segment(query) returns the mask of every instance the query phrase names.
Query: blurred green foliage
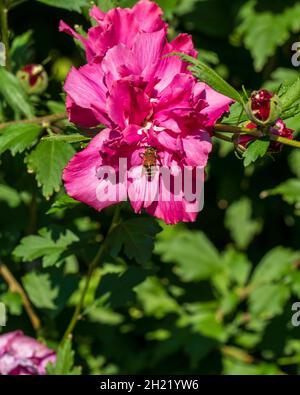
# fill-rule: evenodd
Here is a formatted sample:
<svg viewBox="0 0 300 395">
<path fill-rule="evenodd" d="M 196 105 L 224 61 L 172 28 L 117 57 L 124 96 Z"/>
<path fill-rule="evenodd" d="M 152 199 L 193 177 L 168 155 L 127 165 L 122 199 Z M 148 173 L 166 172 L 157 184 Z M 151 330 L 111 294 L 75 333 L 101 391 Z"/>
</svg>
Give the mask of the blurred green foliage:
<svg viewBox="0 0 300 395">
<path fill-rule="evenodd" d="M 117 373 L 168 373 L 265 374 L 300 373 L 300 329 L 291 325 L 292 303 L 300 299 L 299 246 L 300 222 L 300 154 L 288 148 L 274 158 L 268 157 L 245 169 L 242 162 L 235 157 L 230 144 L 216 142 L 207 171 L 204 208 L 195 224 L 173 226 L 159 225 L 151 218 L 134 216 L 125 202 L 122 209 L 123 222 L 114 231 L 105 261 L 92 278 L 83 314 L 74 335 L 75 365 L 81 365 L 86 374 Z M 42 140 L 28 154 L 28 149 L 36 144 L 41 128 L 35 124 L 20 127 L 11 126 L 1 133 L 0 142 L 1 163 L 0 174 L 0 257 L 22 284 L 43 324 L 40 336 L 55 348 L 67 326 L 79 297 L 87 267 L 109 226 L 112 209 L 99 213 L 65 196 L 61 186 L 61 170 L 75 151 L 69 141 Z M 191 33 L 201 58 L 238 89 L 243 85 L 254 90 L 263 86 L 276 90 L 282 82 L 294 80 L 300 71 L 291 65 L 291 45 L 300 38 L 300 6 L 298 1 L 212 0 L 159 0 L 170 26 L 170 37 L 182 31 Z M 80 65 L 84 60 L 80 51 L 69 37 L 58 33 L 58 23 L 61 18 L 72 24 L 89 25 L 87 14 L 89 0 L 41 0 L 27 1 L 12 9 L 9 20 L 12 32 L 11 59 L 13 71 L 30 62 L 44 63 L 50 77 L 49 89 L 42 99 L 28 99 L 13 77 L 6 78 L 4 69 L 0 69 L 0 122 L 27 116 L 60 112 L 64 110 L 61 83 L 71 64 Z M 0 277 L 0 298 L 7 306 L 9 314 L 6 331 L 19 328 L 34 336 L 20 297 L 9 290 L 6 283 Z M 73 372 L 74 356 L 67 342 L 60 350 L 59 364 L 47 370 L 52 374 Z M 134 1 L 97 0 L 98 5 L 107 10 L 116 5 L 132 5 Z M 288 125 L 299 131 L 300 116 L 288 119 Z"/>
</svg>

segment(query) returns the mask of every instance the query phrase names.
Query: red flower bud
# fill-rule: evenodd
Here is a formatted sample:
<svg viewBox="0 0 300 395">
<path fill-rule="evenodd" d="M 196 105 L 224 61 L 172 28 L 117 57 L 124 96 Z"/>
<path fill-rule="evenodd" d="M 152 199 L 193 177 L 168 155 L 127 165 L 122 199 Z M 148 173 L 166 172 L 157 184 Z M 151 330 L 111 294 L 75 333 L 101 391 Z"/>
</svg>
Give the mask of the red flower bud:
<svg viewBox="0 0 300 395">
<path fill-rule="evenodd" d="M 34 94 L 38 95 L 42 93 L 47 89 L 48 83 L 48 76 L 42 65 L 34 64 L 30 64 L 25 66 L 17 72 L 17 76 L 19 80 L 25 91 L 29 94 Z"/>
<path fill-rule="evenodd" d="M 246 111 L 249 119 L 257 125 L 262 125 L 273 124 L 280 117 L 281 109 L 281 105 L 278 96 L 271 92 L 264 89 L 258 91 L 254 91 L 251 95 L 249 101 L 246 106 Z"/>
<path fill-rule="evenodd" d="M 270 102 L 271 98 L 274 97 L 274 94 L 264 89 L 261 90 L 256 92 L 252 92 L 251 99 L 251 108 L 252 112 L 256 117 L 257 118 L 262 121 L 266 121 L 269 118 L 270 114 L 270 106 L 271 108 Z"/>
</svg>

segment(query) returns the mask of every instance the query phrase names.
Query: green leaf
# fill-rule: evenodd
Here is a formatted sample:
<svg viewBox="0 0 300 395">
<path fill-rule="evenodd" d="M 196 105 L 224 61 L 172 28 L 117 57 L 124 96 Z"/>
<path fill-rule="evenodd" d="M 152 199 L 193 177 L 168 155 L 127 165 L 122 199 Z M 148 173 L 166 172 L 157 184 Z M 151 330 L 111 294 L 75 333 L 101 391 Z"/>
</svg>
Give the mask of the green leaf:
<svg viewBox="0 0 300 395">
<path fill-rule="evenodd" d="M 285 201 L 290 204 L 298 204 L 300 201 L 300 179 L 290 179 L 280 184 L 276 187 L 270 190 L 266 191 L 265 192 L 266 196 L 273 195 L 281 195 L 284 201 Z"/>
<path fill-rule="evenodd" d="M 19 293 L 9 291 L 2 295 L 1 298 L 1 302 L 6 306 L 9 311 L 10 314 L 14 315 L 19 316 L 22 314 L 23 306 L 23 302 L 21 297 Z"/>
<path fill-rule="evenodd" d="M 81 374 L 81 368 L 77 367 L 74 367 L 74 352 L 72 348 L 71 340 L 67 339 L 58 349 L 56 363 L 54 364 L 49 364 L 46 368 L 48 375 L 77 375 Z"/>
<path fill-rule="evenodd" d="M 96 2 L 98 7 L 104 12 L 107 12 L 113 8 L 117 7 L 116 6 L 116 0 L 97 0 Z"/>
<path fill-rule="evenodd" d="M 61 113 L 65 112 L 65 103 L 61 101 L 56 101 L 50 100 L 46 102 L 46 104 L 49 110 L 52 114 Z"/>
<path fill-rule="evenodd" d="M 32 235 L 24 237 L 13 252 L 14 256 L 21 258 L 23 262 L 31 261 L 42 258 L 43 267 L 47 267 L 55 265 L 58 266 L 65 260 L 68 255 L 66 250 L 72 243 L 80 241 L 74 233 L 67 229 L 65 232 L 60 234 L 58 238 L 54 241 L 52 232 L 44 228 L 39 231 L 39 235 Z"/>
<path fill-rule="evenodd" d="M 181 53 L 174 52 L 170 55 L 180 56 L 181 59 L 191 64 L 190 69 L 193 75 L 198 79 L 206 83 L 211 87 L 220 93 L 224 95 L 233 99 L 243 105 L 243 100 L 241 96 L 238 91 L 229 84 L 218 74 L 212 69 L 204 63 L 198 59 L 196 59 L 188 55 Z"/>
<path fill-rule="evenodd" d="M 145 314 L 149 316 L 153 316 L 158 319 L 160 319 L 167 315 L 167 314 L 179 312 L 180 308 L 176 300 L 171 297 L 166 290 L 166 287 L 161 283 L 157 277 L 149 277 L 143 282 L 135 287 L 134 290 L 137 294 L 137 297 L 143 307 Z"/>
<path fill-rule="evenodd" d="M 129 267 L 125 272 L 119 273 L 109 273 L 103 276 L 97 289 L 95 295 L 95 299 L 99 299 L 104 297 L 105 302 L 109 304 L 111 307 L 116 308 L 123 306 L 127 306 L 131 301 L 135 299 L 135 289 L 138 285 L 144 281 L 148 273 L 147 271 L 139 267 Z"/>
<path fill-rule="evenodd" d="M 22 67 L 26 65 L 31 63 L 34 55 L 33 46 L 33 32 L 34 31 L 30 30 L 20 35 L 15 37 L 11 44 L 10 49 L 10 58 L 14 71 L 18 71 Z"/>
<path fill-rule="evenodd" d="M 6 185 L 0 184 L 0 201 L 5 201 L 8 205 L 9 207 L 14 208 L 18 207 L 20 205 L 21 201 L 21 199 L 19 193 L 14 189 Z"/>
<path fill-rule="evenodd" d="M 75 134 L 63 135 L 53 135 L 45 137 L 42 138 L 42 141 L 50 141 L 63 142 L 74 143 L 86 141 L 90 141 L 91 139 L 91 138 L 84 136 L 78 133 L 73 133 Z"/>
<path fill-rule="evenodd" d="M 81 7 L 86 7 L 90 6 L 90 2 L 87 0 L 35 0 L 37 1 L 45 4 L 51 6 L 65 9 L 73 11 L 81 12 Z"/>
<path fill-rule="evenodd" d="M 38 308 L 55 309 L 55 305 L 54 301 L 58 295 L 58 288 L 53 288 L 50 279 L 49 274 L 44 273 L 37 273 L 32 271 L 24 276 L 22 280 L 23 285 L 32 303 Z"/>
<path fill-rule="evenodd" d="M 293 70 L 289 68 L 278 67 L 278 68 L 271 73 L 271 79 L 267 81 L 263 84 L 263 88 L 270 90 L 274 92 L 277 92 L 280 87 L 279 93 L 278 91 L 280 97 L 282 94 L 286 92 L 286 87 L 287 87 L 291 86 L 296 79 L 298 79 L 299 74 L 297 70 Z"/>
<path fill-rule="evenodd" d="M 33 271 L 27 274 L 22 278 L 22 282 L 31 302 L 33 303 L 35 307 L 46 310 L 44 312 L 52 318 L 55 318 L 63 309 L 73 293 L 76 291 L 79 283 L 79 276 L 71 274 L 64 275 L 61 271 L 56 269 L 48 273 L 41 273 Z"/>
<path fill-rule="evenodd" d="M 55 191 L 58 192 L 60 188 L 62 171 L 75 152 L 71 145 L 65 142 L 44 140 L 40 142 L 36 148 L 27 156 L 26 161 L 29 172 L 35 172 L 38 184 L 42 189 L 43 195 L 48 199 Z"/>
<path fill-rule="evenodd" d="M 292 151 L 289 156 L 288 159 L 289 166 L 292 172 L 300 179 L 300 151 L 296 149 Z"/>
<path fill-rule="evenodd" d="M 259 263 L 256 267 L 252 276 L 251 285 L 255 285 L 273 282 L 273 281 L 282 280 L 284 276 L 291 272 L 293 268 L 293 264 L 300 258 L 300 253 L 281 247 L 276 247 L 267 253 Z"/>
<path fill-rule="evenodd" d="M 126 256 L 130 259 L 134 259 L 140 264 L 146 263 L 150 260 L 154 244 L 154 237 L 161 229 L 154 218 L 134 218 L 120 223 L 111 233 L 108 239 L 108 245 L 112 256 L 117 256 L 122 248 L 123 246 Z"/>
<path fill-rule="evenodd" d="M 197 332 L 206 337 L 215 339 L 222 342 L 226 340 L 227 335 L 224 327 L 216 315 L 216 307 L 217 307 L 215 302 L 198 302 L 194 303 L 190 303 L 185 305 L 187 312 L 180 317 L 178 324 L 180 326 L 193 326 L 193 332 Z"/>
<path fill-rule="evenodd" d="M 230 106 L 230 113 L 224 115 L 224 121 L 222 121 L 226 124 L 236 125 L 247 120 L 248 119 L 246 115 L 243 107 L 240 103 L 236 102 Z"/>
<path fill-rule="evenodd" d="M 285 111 L 287 110 L 294 105 L 300 98 L 300 78 L 298 78 L 290 84 L 286 86 L 284 93 L 280 96 L 280 100 L 282 105 L 282 110 Z"/>
<path fill-rule="evenodd" d="M 51 113 L 52 114 L 58 114 L 66 111 L 66 106 L 64 102 L 60 101 L 48 100 L 46 103 L 46 105 Z"/>
<path fill-rule="evenodd" d="M 248 279 L 252 266 L 250 262 L 245 254 L 234 250 L 235 249 L 229 249 L 223 254 L 225 274 L 221 273 L 217 276 L 223 277 L 227 277 L 233 282 L 240 286 L 244 286 Z M 232 283 L 230 281 L 229 285 L 230 287 Z"/>
<path fill-rule="evenodd" d="M 238 248 L 245 249 L 249 244 L 257 233 L 259 233 L 261 229 L 261 222 L 256 220 L 251 219 L 252 210 L 251 205 L 250 199 L 244 197 L 239 200 L 235 202 L 227 209 L 225 219 L 225 226 L 229 229 L 230 233 Z M 241 233 L 241 229 L 243 230 Z"/>
<path fill-rule="evenodd" d="M 290 295 L 289 287 L 283 284 L 266 284 L 262 286 L 255 289 L 250 293 L 249 302 L 249 309 L 250 313 L 263 319 L 269 319 L 276 315 L 281 314 L 283 310 Z"/>
<path fill-rule="evenodd" d="M 10 150 L 13 155 L 22 152 L 36 143 L 38 137 L 42 130 L 42 126 L 35 124 L 16 124 L 5 127 L 7 128 L 1 130 L 0 137 L 0 155 L 7 150 Z"/>
<path fill-rule="evenodd" d="M 263 362 L 256 364 L 247 364 L 233 358 L 226 358 L 224 361 L 224 368 L 223 375 L 231 375 L 236 376 L 240 375 L 247 376 L 255 375 L 260 376 L 270 376 L 283 375 L 279 368 L 276 364 Z"/>
<path fill-rule="evenodd" d="M 260 158 L 264 157 L 268 150 L 270 143 L 270 141 L 266 140 L 256 140 L 252 142 L 251 142 L 247 148 L 247 150 L 243 153 L 244 161 L 244 165 L 245 167 L 249 166 L 252 162 L 254 162 L 259 158 Z"/>
<path fill-rule="evenodd" d="M 251 53 L 252 57 L 254 60 L 254 66 L 256 71 L 261 71 L 269 58 L 274 55 L 278 47 L 282 46 L 288 39 L 291 31 L 295 33 L 300 31 L 299 21 L 300 15 L 300 7 L 299 3 L 291 7 L 286 7 L 281 13 L 273 13 L 270 11 L 257 12 L 256 9 L 257 1 L 251 0 L 245 3 L 240 10 L 239 19 L 242 21 L 234 33 L 235 38 L 243 38 L 246 47 Z"/>
<path fill-rule="evenodd" d="M 7 71 L 4 67 L 0 67 L 0 96 L 2 95 L 8 104 L 16 113 L 20 113 L 24 115 L 29 118 L 33 118 L 33 110 L 30 104 L 29 99 L 20 84 L 18 79 L 12 74 Z"/>
<path fill-rule="evenodd" d="M 175 234 L 173 238 L 167 239 L 159 238 L 156 244 L 155 252 L 161 255 L 162 262 L 176 263 L 175 271 L 183 281 L 187 282 L 192 281 L 197 281 L 207 279 L 213 276 L 222 269 L 222 260 L 218 252 L 211 242 L 207 238 L 203 232 L 194 232 L 184 231 L 177 234 Z"/>
<path fill-rule="evenodd" d="M 55 214 L 59 212 L 63 212 L 67 209 L 70 209 L 75 207 L 79 205 L 80 203 L 79 201 L 75 200 L 66 194 L 63 194 L 52 204 L 50 208 L 47 212 L 47 214 Z"/>
</svg>

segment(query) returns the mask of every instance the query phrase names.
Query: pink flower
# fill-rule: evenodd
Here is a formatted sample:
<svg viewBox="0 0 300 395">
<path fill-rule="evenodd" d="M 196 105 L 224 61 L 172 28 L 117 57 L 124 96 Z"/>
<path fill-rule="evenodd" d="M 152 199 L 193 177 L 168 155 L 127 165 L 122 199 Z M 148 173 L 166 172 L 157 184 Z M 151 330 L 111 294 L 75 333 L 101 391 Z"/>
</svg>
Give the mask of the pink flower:
<svg viewBox="0 0 300 395">
<path fill-rule="evenodd" d="M 149 33 L 167 29 L 167 24 L 161 19 L 162 11 L 156 4 L 148 0 L 141 0 L 132 9 L 124 8 L 115 8 L 106 13 L 102 12 L 99 8 L 93 6 L 90 12 L 90 16 L 96 21 L 96 25 L 88 30 L 87 38 L 82 36 L 61 20 L 59 27 L 60 31 L 66 32 L 80 41 L 84 45 L 88 62 L 100 62 L 108 50 L 118 44 L 122 44 L 129 48 L 131 48 L 138 33 L 145 32 Z"/>
<path fill-rule="evenodd" d="M 114 36 L 104 51 L 95 51 L 97 62 L 88 64 L 77 70 L 73 68 L 67 78 L 65 85 L 67 96 L 67 109 L 71 121 L 85 127 L 91 127 L 103 124 L 107 127 L 93 139 L 87 148 L 75 155 L 64 170 L 63 178 L 69 195 L 99 210 L 123 200 L 128 197 L 136 213 L 140 213 L 143 208 L 150 214 L 162 219 L 167 223 L 176 223 L 180 221 L 194 221 L 199 210 L 190 206 L 185 197 L 184 186 L 175 191 L 176 178 L 181 177 L 185 167 L 189 166 L 194 169 L 205 166 L 211 149 L 210 131 L 215 122 L 224 112 L 229 110 L 230 99 L 216 92 L 203 83 L 198 83 L 187 69 L 187 64 L 175 56 L 164 57 L 172 51 L 184 52 L 192 56 L 197 55 L 189 35 L 181 34 L 169 44 L 166 38 L 166 25 L 160 18 L 161 12 L 157 5 L 146 0 L 142 0 L 131 10 L 115 9 L 106 14 L 93 7 L 92 13 L 101 21 L 110 21 L 113 15 L 122 15 L 122 22 L 118 19 L 113 24 L 106 22 L 106 29 L 101 25 L 101 33 L 85 42 L 87 48 L 102 40 L 101 36 L 111 29 L 118 31 L 126 25 L 128 28 L 126 41 L 123 36 Z M 171 169 L 170 184 L 168 188 L 162 176 L 157 170 L 150 178 L 148 172 L 149 168 Z M 112 181 L 98 175 L 103 166 L 108 166 L 116 172 L 116 178 Z M 120 158 L 126 158 L 130 171 L 126 171 L 121 181 Z M 203 181 L 203 176 L 192 172 L 192 187 Z M 142 18 L 141 13 L 147 7 L 153 11 Z M 133 16 L 138 20 L 137 24 L 130 22 Z"/>
<path fill-rule="evenodd" d="M 24 335 L 22 331 L 15 331 L 0 336 L 0 375 L 42 375 L 46 374 L 46 367 L 49 362 L 54 363 L 56 358 L 55 352 L 44 345 L 31 338 Z"/>
</svg>

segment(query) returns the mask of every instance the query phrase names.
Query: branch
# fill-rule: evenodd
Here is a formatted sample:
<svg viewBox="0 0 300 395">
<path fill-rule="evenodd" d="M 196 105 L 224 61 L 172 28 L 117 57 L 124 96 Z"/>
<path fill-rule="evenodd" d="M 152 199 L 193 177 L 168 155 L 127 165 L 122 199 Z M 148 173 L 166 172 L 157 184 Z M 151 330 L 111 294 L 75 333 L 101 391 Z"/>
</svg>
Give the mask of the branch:
<svg viewBox="0 0 300 395">
<path fill-rule="evenodd" d="M 5 48 L 6 58 L 6 66 L 7 70 L 10 70 L 9 53 L 9 38 L 8 17 L 8 8 L 6 5 L 4 0 L 0 0 L 0 17 L 1 35 L 1 39 L 3 43 Z"/>
<path fill-rule="evenodd" d="M 287 145 L 298 148 L 300 148 L 300 141 L 288 139 L 288 138 L 283 137 L 275 135 L 272 135 L 270 136 L 271 140 L 278 142 L 282 144 Z"/>
<path fill-rule="evenodd" d="M 293 147 L 300 148 L 300 141 L 290 139 L 277 135 L 271 133 L 264 135 L 260 130 L 256 129 L 250 129 L 242 127 L 235 126 L 223 124 L 216 124 L 214 127 L 213 135 L 218 138 L 232 143 L 232 139 L 221 134 L 217 131 L 224 133 L 241 134 L 247 134 L 259 138 L 268 136 L 270 140 L 275 141 L 284 145 L 292 146 Z"/>
<path fill-rule="evenodd" d="M 0 124 L 0 130 L 12 125 L 25 124 L 29 124 L 34 123 L 42 125 L 46 127 L 53 123 L 67 118 L 67 114 L 65 113 L 59 113 L 57 114 L 53 114 L 41 117 L 36 117 L 31 119 L 27 119 L 14 121 L 7 122 Z"/>
<path fill-rule="evenodd" d="M 70 322 L 64 335 L 62 339 L 62 343 L 68 339 L 72 333 L 80 317 L 81 312 L 84 305 L 85 299 L 94 271 L 101 260 L 106 249 L 107 239 L 110 234 L 115 227 L 119 222 L 120 213 L 121 207 L 119 204 L 115 209 L 114 215 L 109 229 L 104 240 L 101 245 L 98 251 L 90 265 L 88 271 L 86 281 L 83 288 L 80 298 L 79 302 L 76 307 Z"/>
<path fill-rule="evenodd" d="M 240 127 L 231 125 L 223 124 L 215 124 L 214 129 L 214 130 L 219 131 L 226 133 L 241 134 L 249 134 L 257 137 L 261 137 L 263 136 L 262 132 L 256 129 L 251 129 L 244 127 Z"/>
<path fill-rule="evenodd" d="M 233 346 L 228 346 L 226 345 L 221 347 L 221 352 L 225 355 L 229 357 L 233 358 L 239 361 L 243 362 L 247 364 L 251 364 L 254 363 L 255 359 L 254 357 L 243 350 Z"/>
<path fill-rule="evenodd" d="M 20 295 L 25 309 L 35 331 L 38 331 L 41 327 L 40 319 L 39 318 L 36 314 L 24 290 L 20 284 L 13 275 L 5 264 L 1 263 L 0 264 L 0 274 L 6 282 L 8 284 L 10 291 L 17 293 Z"/>
<path fill-rule="evenodd" d="M 214 130 L 213 135 L 213 136 L 219 139 L 232 143 L 233 141 L 231 137 L 226 136 L 221 133 L 215 132 Z"/>
</svg>

